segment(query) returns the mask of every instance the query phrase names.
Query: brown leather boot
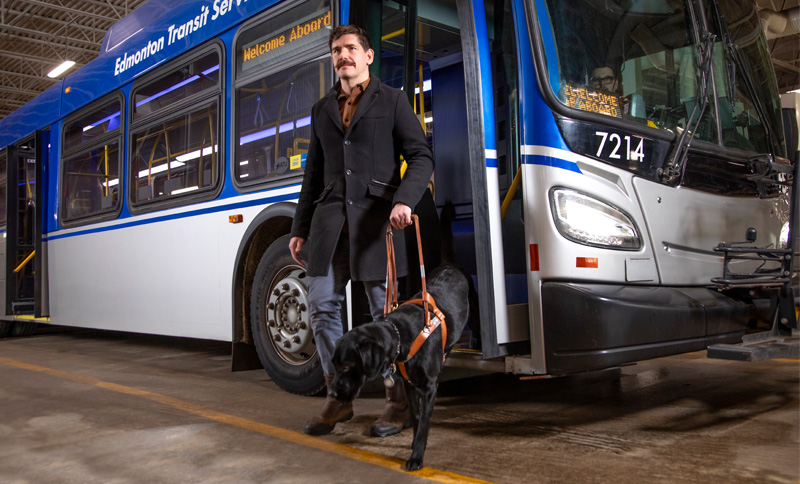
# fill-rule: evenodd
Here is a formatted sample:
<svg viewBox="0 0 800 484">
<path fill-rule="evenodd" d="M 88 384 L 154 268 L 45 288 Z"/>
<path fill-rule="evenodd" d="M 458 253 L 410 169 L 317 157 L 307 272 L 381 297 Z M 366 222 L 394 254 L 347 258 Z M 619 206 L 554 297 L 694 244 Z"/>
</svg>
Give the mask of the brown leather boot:
<svg viewBox="0 0 800 484">
<path fill-rule="evenodd" d="M 330 395 L 330 388 L 334 377 L 331 375 L 324 375 L 326 386 L 328 393 L 321 409 L 319 413 L 311 417 L 304 428 L 305 433 L 311 435 L 323 435 L 331 432 L 337 423 L 348 421 L 354 416 L 352 402 L 346 403 L 338 401 Z"/>
<path fill-rule="evenodd" d="M 396 381 L 392 388 L 386 388 L 386 404 L 382 415 L 373 425 L 370 430 L 371 435 L 377 437 L 384 437 L 396 434 L 411 426 L 411 415 L 402 381 Z"/>
</svg>

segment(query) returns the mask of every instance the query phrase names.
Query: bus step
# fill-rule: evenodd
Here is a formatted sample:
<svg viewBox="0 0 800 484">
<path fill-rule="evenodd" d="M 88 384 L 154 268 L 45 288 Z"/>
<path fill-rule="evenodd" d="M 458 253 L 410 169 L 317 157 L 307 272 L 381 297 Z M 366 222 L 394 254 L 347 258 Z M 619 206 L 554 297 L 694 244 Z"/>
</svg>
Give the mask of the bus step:
<svg viewBox="0 0 800 484">
<path fill-rule="evenodd" d="M 777 335 L 770 331 L 745 335 L 742 342 L 737 344 L 718 344 L 709 346 L 707 353 L 709 358 L 723 359 L 741 361 L 761 361 L 779 358 L 792 358 L 800 357 L 800 333 L 796 330 L 792 330 L 792 334 L 788 336 Z"/>
<path fill-rule="evenodd" d="M 22 301 L 16 301 L 12 302 L 12 314 L 17 315 L 26 315 L 34 313 L 34 300 L 24 300 Z"/>
<path fill-rule="evenodd" d="M 444 365 L 448 367 L 466 369 L 492 373 L 501 373 L 505 371 L 505 363 L 502 358 L 487 359 L 483 359 L 482 354 L 479 350 L 462 349 L 454 348 L 450 353 L 447 358 Z"/>
</svg>

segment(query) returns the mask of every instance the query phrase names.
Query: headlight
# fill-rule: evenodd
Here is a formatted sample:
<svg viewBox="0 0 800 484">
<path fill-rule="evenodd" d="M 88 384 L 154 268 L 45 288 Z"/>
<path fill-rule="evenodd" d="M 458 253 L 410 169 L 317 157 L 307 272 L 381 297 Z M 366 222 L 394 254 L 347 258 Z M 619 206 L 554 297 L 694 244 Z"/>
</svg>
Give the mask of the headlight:
<svg viewBox="0 0 800 484">
<path fill-rule="evenodd" d="M 641 241 L 633 221 L 623 212 L 617 208 L 576 191 L 567 189 L 554 189 L 551 193 L 551 201 L 552 211 L 557 228 L 564 237 L 578 243 L 600 247 L 627 250 L 635 250 L 641 248 Z"/>
<path fill-rule="evenodd" d="M 790 226 L 788 221 L 783 224 L 780 234 L 778 242 L 778 249 L 784 249 L 788 248 L 789 236 L 789 232 Z"/>
</svg>

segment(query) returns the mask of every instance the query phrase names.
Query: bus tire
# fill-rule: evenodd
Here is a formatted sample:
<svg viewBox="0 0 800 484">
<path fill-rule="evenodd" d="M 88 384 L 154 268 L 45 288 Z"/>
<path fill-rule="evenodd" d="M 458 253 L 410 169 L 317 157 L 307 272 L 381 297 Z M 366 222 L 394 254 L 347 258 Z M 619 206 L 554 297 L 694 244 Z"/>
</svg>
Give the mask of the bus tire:
<svg viewBox="0 0 800 484">
<path fill-rule="evenodd" d="M 0 321 L 0 338 L 2 338 L 6 337 L 9 333 L 14 322 L 12 321 Z"/>
<path fill-rule="evenodd" d="M 305 278 L 305 269 L 294 262 L 288 247 L 290 236 L 286 235 L 273 242 L 260 260 L 252 286 L 250 316 L 253 338 L 261 363 L 274 382 L 285 391 L 302 395 L 314 395 L 320 393 L 325 387 L 323 372 L 314 341 L 309 319 L 309 306 Z"/>
<path fill-rule="evenodd" d="M 24 321 L 14 321 L 10 331 L 10 337 L 24 337 L 33 334 L 38 324 L 34 322 Z"/>
</svg>

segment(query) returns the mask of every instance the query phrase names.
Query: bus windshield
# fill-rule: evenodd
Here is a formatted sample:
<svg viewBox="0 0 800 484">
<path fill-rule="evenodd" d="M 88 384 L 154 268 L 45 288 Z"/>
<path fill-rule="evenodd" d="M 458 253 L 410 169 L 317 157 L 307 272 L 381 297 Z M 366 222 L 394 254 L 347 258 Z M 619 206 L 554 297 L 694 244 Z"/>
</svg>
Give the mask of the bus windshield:
<svg viewBox="0 0 800 484">
<path fill-rule="evenodd" d="M 627 0 L 536 0 L 537 14 L 541 32 L 549 86 L 559 101 L 572 108 L 616 117 L 644 126 L 679 134 L 688 126 L 696 139 L 752 152 L 773 152 L 781 146 L 778 96 L 765 42 L 753 4 L 747 0 L 720 2 L 719 8 L 692 11 L 683 1 Z M 707 109 L 695 109 L 702 96 L 704 81 L 708 92 Z M 699 60 L 702 51 L 708 52 L 705 72 Z"/>
</svg>

